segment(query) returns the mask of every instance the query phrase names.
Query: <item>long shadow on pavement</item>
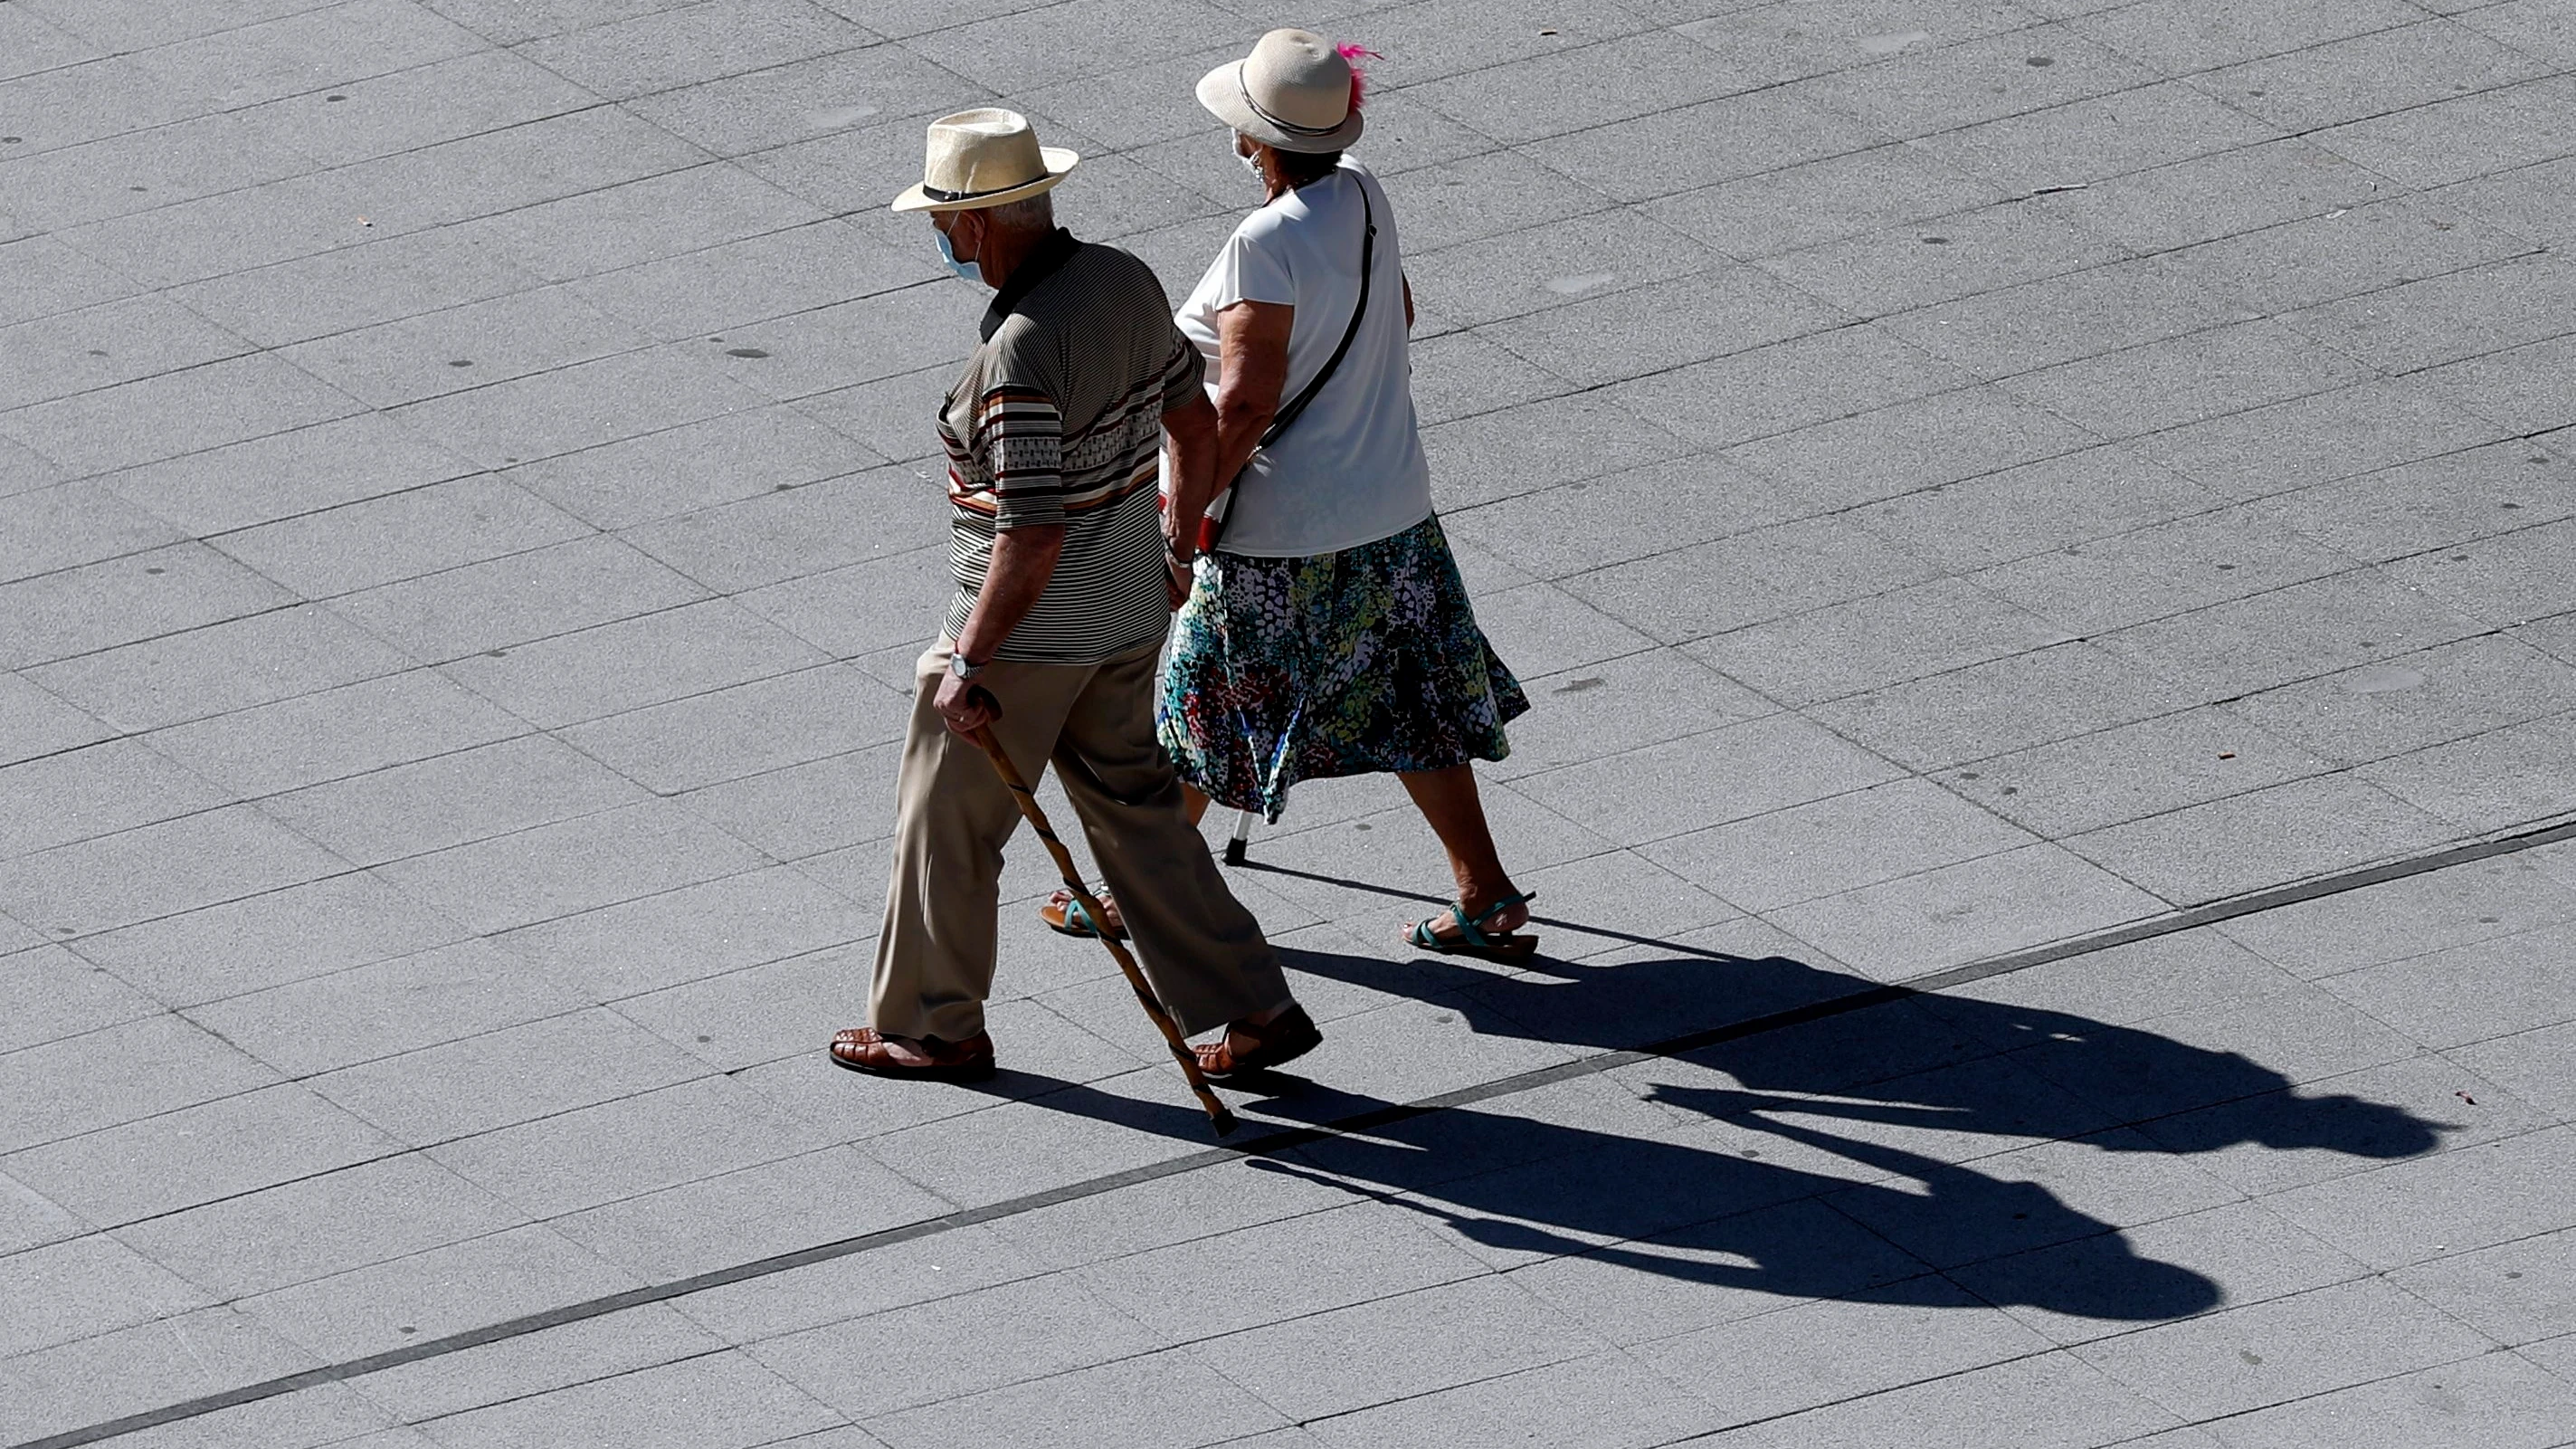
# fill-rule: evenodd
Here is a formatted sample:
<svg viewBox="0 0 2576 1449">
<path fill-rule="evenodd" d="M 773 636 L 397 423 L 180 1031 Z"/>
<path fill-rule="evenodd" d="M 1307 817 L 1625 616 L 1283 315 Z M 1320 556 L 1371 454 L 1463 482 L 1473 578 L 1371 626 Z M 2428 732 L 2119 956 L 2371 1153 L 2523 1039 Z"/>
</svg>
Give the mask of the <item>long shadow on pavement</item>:
<svg viewBox="0 0 2576 1449">
<path fill-rule="evenodd" d="M 1438 1220 L 1495 1256 L 1579 1254 L 1682 1280 L 1793 1297 L 1949 1306 L 2020 1304 L 2096 1319 L 2149 1322 L 2216 1306 L 2223 1288 L 2194 1270 L 2140 1256 L 2121 1232 L 2039 1183 L 1983 1171 L 1974 1160 L 2027 1144 L 2058 1143 L 2057 1152 L 2203 1153 L 2245 1143 L 2392 1159 L 2432 1150 L 2442 1128 L 2396 1107 L 2341 1095 L 2305 1096 L 2283 1075 L 2246 1057 L 2059 1011 L 1899 992 L 1893 999 L 1672 1055 L 1692 1084 L 1644 1083 L 1642 1097 L 1676 1111 L 1670 1130 L 1630 1134 L 1461 1105 L 1264 1154 L 1274 1171 L 1330 1177 Z M 1437 961 L 1398 962 L 1306 951 L 1285 952 L 1293 969 L 1460 1009 L 1476 1032 L 1616 1050 L 1885 988 L 1784 957 L 1742 958 L 1678 948 L 1687 954 L 1597 967 L 1544 962 L 1513 976 Z M 1204 1142 L 1197 1113 L 1064 1083 L 1031 1103 Z M 1265 1112 L 1323 1126 L 1389 1112 L 1396 1104 L 1281 1075 Z M 1973 1297 L 1940 1271 L 1975 1265 Z M 2008 1255 L 2057 1244 L 2065 1249 L 1999 1264 Z"/>
</svg>

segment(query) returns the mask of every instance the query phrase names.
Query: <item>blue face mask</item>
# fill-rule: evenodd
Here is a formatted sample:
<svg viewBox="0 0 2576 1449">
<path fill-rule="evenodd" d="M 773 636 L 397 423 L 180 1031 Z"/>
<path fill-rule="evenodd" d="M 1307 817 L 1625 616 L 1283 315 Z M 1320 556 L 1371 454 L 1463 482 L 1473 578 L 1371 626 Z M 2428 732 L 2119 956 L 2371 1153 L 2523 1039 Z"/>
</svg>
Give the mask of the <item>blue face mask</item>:
<svg viewBox="0 0 2576 1449">
<path fill-rule="evenodd" d="M 984 281 L 978 265 L 961 261 L 954 255 L 947 232 L 934 232 L 939 251 L 945 264 L 960 277 L 978 285 L 983 285 Z"/>
</svg>

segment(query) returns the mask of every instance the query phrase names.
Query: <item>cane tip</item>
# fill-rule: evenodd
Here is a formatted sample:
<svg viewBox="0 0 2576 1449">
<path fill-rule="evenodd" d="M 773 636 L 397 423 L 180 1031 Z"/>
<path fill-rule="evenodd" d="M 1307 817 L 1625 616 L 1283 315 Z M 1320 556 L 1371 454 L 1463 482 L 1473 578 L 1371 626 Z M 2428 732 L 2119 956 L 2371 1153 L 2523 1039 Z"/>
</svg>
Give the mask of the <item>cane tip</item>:
<svg viewBox="0 0 2576 1449">
<path fill-rule="evenodd" d="M 1211 1114 L 1211 1121 L 1215 1134 L 1220 1137 L 1230 1136 L 1239 1127 L 1239 1121 L 1231 1111 L 1221 1108 Z"/>
<path fill-rule="evenodd" d="M 1246 864 L 1248 859 L 1248 852 L 1246 842 L 1239 840 L 1228 841 L 1224 850 L 1223 859 L 1228 866 L 1240 866 Z"/>
</svg>

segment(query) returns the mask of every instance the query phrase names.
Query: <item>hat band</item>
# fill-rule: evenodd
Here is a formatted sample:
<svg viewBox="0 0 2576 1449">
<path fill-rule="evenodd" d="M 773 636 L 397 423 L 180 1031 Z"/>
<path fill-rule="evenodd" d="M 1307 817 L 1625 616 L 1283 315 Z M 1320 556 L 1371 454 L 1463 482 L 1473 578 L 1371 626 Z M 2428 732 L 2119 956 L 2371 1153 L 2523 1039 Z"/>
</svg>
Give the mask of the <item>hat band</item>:
<svg viewBox="0 0 2576 1449">
<path fill-rule="evenodd" d="M 943 204 L 965 201 L 1000 194 L 1033 184 L 1045 177 L 1041 176 L 996 187 L 970 191 L 949 191 L 931 185 L 926 181 L 921 184 L 920 191 L 929 200 Z"/>
<path fill-rule="evenodd" d="M 1252 94 L 1243 78 L 1243 69 L 1239 65 L 1236 72 L 1239 90 L 1250 109 L 1263 120 L 1285 132 L 1305 137 L 1321 137 L 1331 135 L 1347 123 L 1348 117 L 1329 126 L 1307 126 L 1298 124 L 1276 115 L 1263 106 Z"/>
</svg>

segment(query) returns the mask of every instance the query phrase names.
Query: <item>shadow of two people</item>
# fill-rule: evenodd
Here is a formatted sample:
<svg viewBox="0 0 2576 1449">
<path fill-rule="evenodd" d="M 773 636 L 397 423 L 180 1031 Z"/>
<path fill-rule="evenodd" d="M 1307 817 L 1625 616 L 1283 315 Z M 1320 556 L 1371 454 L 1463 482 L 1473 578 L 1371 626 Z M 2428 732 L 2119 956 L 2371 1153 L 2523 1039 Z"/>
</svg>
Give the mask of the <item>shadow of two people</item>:
<svg viewBox="0 0 2576 1449">
<path fill-rule="evenodd" d="M 2138 1255 L 2124 1234 L 2038 1183 L 1979 1170 L 1980 1139 L 2069 1144 L 2074 1152 L 2200 1154 L 2244 1144 L 2392 1159 L 2432 1150 L 2443 1127 L 2396 1107 L 2343 1095 L 2304 1095 L 2282 1074 L 2243 1056 L 2062 1012 L 1987 1000 L 1906 992 L 1790 959 L 1692 952 L 1594 967 L 1541 960 L 1512 975 L 1441 961 L 1399 962 L 1307 951 L 1283 951 L 1294 970 L 1459 1009 L 1476 1033 L 1616 1051 L 1646 1043 L 1688 1081 L 1649 1083 L 1641 1096 L 1671 1113 L 1672 1130 L 1617 1131 L 1465 1105 L 1420 1112 L 1281 1075 L 1263 1110 L 1290 1123 L 1366 1128 L 1254 1148 L 1270 1169 L 1325 1179 L 1430 1216 L 1495 1256 L 1579 1254 L 1669 1278 L 1793 1297 L 1949 1306 L 2020 1304 L 2096 1320 L 2151 1321 L 2189 1315 L 2223 1302 L 2223 1287 L 2195 1270 Z M 1064 1083 L 1031 1096 L 1032 1103 L 1201 1140 L 1197 1114 Z M 1973 1298 L 1943 1272 L 1978 1263 Z"/>
</svg>

